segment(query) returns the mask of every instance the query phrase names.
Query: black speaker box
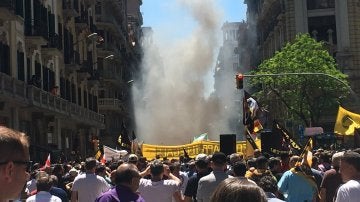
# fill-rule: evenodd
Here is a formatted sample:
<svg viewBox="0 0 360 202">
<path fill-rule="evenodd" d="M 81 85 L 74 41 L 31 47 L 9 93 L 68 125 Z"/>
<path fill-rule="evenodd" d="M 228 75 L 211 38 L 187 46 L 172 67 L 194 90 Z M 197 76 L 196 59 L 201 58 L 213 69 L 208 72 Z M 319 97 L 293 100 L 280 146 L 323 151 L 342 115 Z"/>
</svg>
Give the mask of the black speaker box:
<svg viewBox="0 0 360 202">
<path fill-rule="evenodd" d="M 234 134 L 221 134 L 220 137 L 220 152 L 222 152 L 226 155 L 229 155 L 233 153 L 236 153 L 236 135 Z"/>
</svg>

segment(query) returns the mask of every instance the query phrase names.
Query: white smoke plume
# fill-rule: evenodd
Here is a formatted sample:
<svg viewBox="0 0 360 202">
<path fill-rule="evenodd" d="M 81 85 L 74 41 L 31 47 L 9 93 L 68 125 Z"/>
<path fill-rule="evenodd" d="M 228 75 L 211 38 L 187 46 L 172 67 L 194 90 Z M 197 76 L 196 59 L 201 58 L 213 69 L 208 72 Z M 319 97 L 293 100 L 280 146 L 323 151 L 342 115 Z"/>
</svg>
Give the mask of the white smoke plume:
<svg viewBox="0 0 360 202">
<path fill-rule="evenodd" d="M 194 136 L 207 132 L 211 140 L 219 140 L 218 134 L 222 131 L 229 131 L 225 124 L 219 124 L 219 115 L 223 106 L 216 100 L 205 96 L 205 86 L 206 75 L 214 69 L 219 47 L 222 37 L 221 28 L 222 22 L 222 14 L 215 0 L 178 0 L 179 6 L 183 6 L 196 23 L 196 27 L 190 35 L 175 41 L 168 40 L 166 34 L 168 29 L 172 29 L 172 27 L 164 27 L 164 30 L 154 30 L 153 43 L 143 45 L 144 55 L 142 63 L 142 78 L 134 82 L 133 91 L 133 97 L 135 109 L 136 126 L 137 136 L 146 143 L 153 144 L 175 145 L 189 143 Z M 181 22 L 173 22 L 173 28 L 181 28 Z"/>
</svg>

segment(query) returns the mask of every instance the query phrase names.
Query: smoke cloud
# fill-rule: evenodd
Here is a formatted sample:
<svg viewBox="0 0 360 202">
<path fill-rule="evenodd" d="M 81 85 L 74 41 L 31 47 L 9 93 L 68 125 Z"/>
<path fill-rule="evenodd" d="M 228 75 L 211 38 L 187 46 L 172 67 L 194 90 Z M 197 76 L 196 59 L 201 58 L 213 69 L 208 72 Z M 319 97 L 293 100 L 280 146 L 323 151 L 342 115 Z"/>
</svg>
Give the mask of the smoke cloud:
<svg viewBox="0 0 360 202">
<path fill-rule="evenodd" d="M 154 30 L 153 36 L 145 36 L 144 38 L 152 38 L 152 43 L 144 42 L 142 47 L 144 51 L 142 66 L 142 77 L 135 81 L 133 85 L 133 98 L 135 110 L 136 128 L 138 138 L 149 144 L 154 144 L 175 145 L 189 143 L 194 136 L 207 132 L 211 140 L 218 140 L 219 133 L 228 132 L 227 121 L 222 112 L 224 107 L 219 100 L 213 96 L 206 96 L 205 90 L 210 86 L 205 86 L 209 73 L 213 74 L 222 36 L 221 30 L 222 20 L 222 14 L 214 0 L 201 1 L 187 0 L 179 0 L 177 3 L 185 8 L 191 18 L 196 22 L 195 27 L 191 34 L 175 41 L 173 39 L 169 40 L 166 35 L 168 29 L 172 29 L 172 27 L 166 27 L 162 30 Z M 173 22 L 173 29 L 178 29 L 182 26 L 181 22 Z"/>
</svg>

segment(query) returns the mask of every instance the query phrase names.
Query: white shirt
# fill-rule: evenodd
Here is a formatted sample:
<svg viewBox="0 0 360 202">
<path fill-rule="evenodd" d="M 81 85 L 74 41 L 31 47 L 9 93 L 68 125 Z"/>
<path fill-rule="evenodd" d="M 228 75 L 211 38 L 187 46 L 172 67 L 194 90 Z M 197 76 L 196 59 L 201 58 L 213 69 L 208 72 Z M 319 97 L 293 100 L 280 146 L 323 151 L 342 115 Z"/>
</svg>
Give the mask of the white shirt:
<svg viewBox="0 0 360 202">
<path fill-rule="evenodd" d="M 27 201 L 25 202 L 62 202 L 62 201 L 59 197 L 51 195 L 49 192 L 43 191 L 38 192 L 36 195 L 31 196 L 25 200 Z"/>
<path fill-rule="evenodd" d="M 141 179 L 140 182 L 138 191 L 139 191 L 141 196 L 143 197 L 146 202 L 171 202 L 173 194 L 177 191 L 179 191 L 179 186 L 177 182 L 173 180 L 166 180 L 156 181 L 156 182 L 149 179 Z"/>
<path fill-rule="evenodd" d="M 78 201 L 81 202 L 86 202 L 95 201 L 95 200 L 100 194 L 109 190 L 110 186 L 103 177 L 95 175 L 96 174 L 82 174 L 77 176 L 74 180 L 73 186 L 72 187 L 72 191 L 77 191 L 78 195 Z"/>
<path fill-rule="evenodd" d="M 336 202 L 358 202 L 360 199 L 360 185 L 359 181 L 353 180 L 351 180 L 347 182 L 339 187 L 336 198 Z"/>
</svg>

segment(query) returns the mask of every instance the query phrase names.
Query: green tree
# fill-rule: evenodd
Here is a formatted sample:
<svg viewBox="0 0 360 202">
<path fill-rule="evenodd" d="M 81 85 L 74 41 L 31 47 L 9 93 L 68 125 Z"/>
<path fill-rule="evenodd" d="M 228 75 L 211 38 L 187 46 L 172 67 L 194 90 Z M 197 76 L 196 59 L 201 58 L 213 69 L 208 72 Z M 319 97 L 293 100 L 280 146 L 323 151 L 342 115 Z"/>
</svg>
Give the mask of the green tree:
<svg viewBox="0 0 360 202">
<path fill-rule="evenodd" d="M 315 125 L 319 124 L 319 118 L 327 111 L 336 107 L 342 98 L 346 96 L 349 92 L 347 76 L 339 71 L 336 63 L 334 59 L 325 48 L 323 42 L 318 42 L 312 38 L 307 34 L 301 34 L 296 36 L 295 40 L 291 43 L 287 43 L 280 51 L 277 51 L 273 57 L 263 61 L 253 73 L 254 75 L 269 74 L 294 73 L 322 73 L 330 75 L 331 77 L 320 75 L 290 75 L 273 77 L 265 76 L 253 77 L 250 84 L 256 87 L 261 86 L 262 89 L 256 94 L 262 102 L 271 102 L 270 98 L 273 97 L 280 101 L 281 105 L 286 107 L 287 111 L 297 116 L 306 126 Z M 269 109 L 274 112 L 278 109 Z"/>
</svg>

